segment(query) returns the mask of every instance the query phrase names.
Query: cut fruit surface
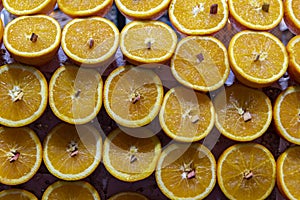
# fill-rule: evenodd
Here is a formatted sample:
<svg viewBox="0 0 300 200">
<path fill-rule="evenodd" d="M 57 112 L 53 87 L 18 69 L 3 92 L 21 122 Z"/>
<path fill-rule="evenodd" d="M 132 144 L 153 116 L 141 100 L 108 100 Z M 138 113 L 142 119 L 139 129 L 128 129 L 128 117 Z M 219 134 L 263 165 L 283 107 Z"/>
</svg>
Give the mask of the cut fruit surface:
<svg viewBox="0 0 300 200">
<path fill-rule="evenodd" d="M 50 14 L 53 10 L 56 3 L 56 0 L 37 0 L 33 1 L 29 0 L 3 0 L 2 2 L 4 7 L 6 10 L 14 15 L 18 16 L 25 15 L 44 14 Z"/>
<path fill-rule="evenodd" d="M 0 200 L 38 200 L 38 199 L 35 195 L 28 191 L 21 189 L 7 189 L 9 190 L 4 190 L 0 192 Z"/>
<path fill-rule="evenodd" d="M 116 194 L 109 198 L 108 200 L 147 200 L 149 199 L 144 196 L 138 193 L 134 192 L 122 192 L 117 194 Z"/>
<path fill-rule="evenodd" d="M 300 0 L 285 0 L 284 2 L 283 0 L 284 6 L 284 20 L 286 24 L 290 31 L 296 35 L 299 35 L 300 33 L 300 10 L 299 8 L 300 4 Z"/>
<path fill-rule="evenodd" d="M 299 83 L 300 83 L 300 35 L 294 37 L 288 42 L 287 46 L 286 46 L 289 57 L 289 61 L 288 72 L 291 77 L 296 81 Z"/>
</svg>

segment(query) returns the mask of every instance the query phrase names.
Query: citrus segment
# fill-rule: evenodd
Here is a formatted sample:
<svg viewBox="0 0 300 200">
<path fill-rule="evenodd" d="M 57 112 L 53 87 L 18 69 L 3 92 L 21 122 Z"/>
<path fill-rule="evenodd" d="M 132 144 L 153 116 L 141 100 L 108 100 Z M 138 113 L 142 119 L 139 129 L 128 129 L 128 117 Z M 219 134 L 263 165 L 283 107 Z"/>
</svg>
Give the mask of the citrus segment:
<svg viewBox="0 0 300 200">
<path fill-rule="evenodd" d="M 186 199 L 203 199 L 211 192 L 215 185 L 216 181 L 216 162 L 214 157 L 212 153 L 204 146 L 200 144 L 195 143 L 190 145 L 179 144 L 175 143 L 167 147 L 162 153 L 158 162 L 155 174 L 157 183 L 160 189 L 168 198 L 173 199 L 178 199 L 182 200 Z"/>
<path fill-rule="evenodd" d="M 289 61 L 288 72 L 291 77 L 292 78 L 298 82 L 300 83 L 300 35 L 294 37 L 288 42 L 287 46 L 286 46 L 289 57 Z"/>
<path fill-rule="evenodd" d="M 0 183 L 8 185 L 16 185 L 24 183 L 31 179 L 35 174 L 38 170 L 41 164 L 42 160 L 42 147 L 39 138 L 33 130 L 24 127 L 20 128 L 8 128 L 0 127 L 0 164 L 1 162 L 0 171 Z"/>
<path fill-rule="evenodd" d="M 290 31 L 297 35 L 299 35 L 300 33 L 300 10 L 299 8 L 300 4 L 300 0 L 285 0 L 284 2 L 283 0 L 284 6 L 284 20 Z"/>
<path fill-rule="evenodd" d="M 38 200 L 38 199 L 35 195 L 28 191 L 20 189 L 7 189 L 9 190 L 4 190 L 0 192 L 0 200 Z"/>
<path fill-rule="evenodd" d="M 37 0 L 33 1 L 29 0 L 3 0 L 2 2 L 5 9 L 12 14 L 15 15 L 19 16 L 24 15 L 45 14 L 50 14 L 53 10 L 56 3 L 56 0 Z"/>
<path fill-rule="evenodd" d="M 138 193 L 134 192 L 122 192 L 117 194 L 116 194 L 109 198 L 108 200 L 147 200 L 149 199 L 144 196 Z"/>
<path fill-rule="evenodd" d="M 210 91 L 215 90 L 221 87 L 225 82 L 228 77 L 230 69 L 226 47 L 222 43 L 222 42 L 212 37 L 204 36 L 189 36 L 179 41 L 174 55 L 171 61 L 171 67 L 172 73 L 177 80 L 182 84 L 193 89 L 201 91 Z"/>
</svg>

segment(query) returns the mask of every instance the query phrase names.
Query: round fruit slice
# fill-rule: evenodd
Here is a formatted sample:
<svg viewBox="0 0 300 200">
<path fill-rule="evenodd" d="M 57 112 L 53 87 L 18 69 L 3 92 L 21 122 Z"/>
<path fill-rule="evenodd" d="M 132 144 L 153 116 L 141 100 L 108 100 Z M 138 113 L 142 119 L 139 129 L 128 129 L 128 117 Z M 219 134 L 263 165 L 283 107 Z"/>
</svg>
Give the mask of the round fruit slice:
<svg viewBox="0 0 300 200">
<path fill-rule="evenodd" d="M 68 182 L 64 181 L 57 181 L 48 187 L 45 191 L 42 197 L 42 200 L 48 200 L 59 199 L 64 200 L 62 199 L 82 200 L 100 200 L 100 197 L 97 191 L 90 183 L 83 181 Z"/>
<path fill-rule="evenodd" d="M 299 179 L 300 171 L 300 160 L 299 156 L 300 152 L 300 147 L 298 146 L 293 146 L 295 147 L 291 147 L 284 152 L 280 155 L 277 161 L 277 184 L 281 192 L 286 198 L 286 199 L 295 200 L 300 199 L 300 193 L 297 186 L 300 184 L 300 177 Z"/>
<path fill-rule="evenodd" d="M 159 118 L 160 123 L 162 128 L 167 135 L 172 138 L 179 141 L 186 142 L 193 142 L 198 141 L 202 139 L 208 135 L 214 126 L 215 112 L 213 105 L 209 98 L 204 94 L 182 87 L 177 87 L 169 90 L 166 94 L 160 111 Z"/>
<path fill-rule="evenodd" d="M 188 35 L 209 35 L 217 32 L 223 28 L 226 24 L 228 19 L 228 9 L 226 0 L 204 0 L 200 2 L 197 0 L 189 0 L 188 2 L 185 0 L 172 0 L 169 7 L 169 17 L 171 22 L 176 29 L 182 33 Z"/>
<path fill-rule="evenodd" d="M 38 170 L 41 164 L 42 160 L 42 147 L 40 141 L 38 137 L 34 131 L 30 129 L 25 127 L 19 128 L 8 128 L 0 127 L 0 164 L 1 162 L 0 171 L 0 183 L 8 185 L 16 185 L 24 183 L 31 179 L 35 174 Z"/>
<path fill-rule="evenodd" d="M 174 55 L 171 61 L 171 67 L 172 73 L 177 80 L 177 81 L 186 86 L 197 90 L 205 92 L 215 90 L 221 87 L 225 82 L 229 75 L 230 69 L 227 52 L 226 48 L 221 41 L 218 40 L 213 37 L 203 36 L 189 36 L 179 41 Z"/>
<path fill-rule="evenodd" d="M 230 147 L 223 152 L 218 161 L 217 176 L 219 185 L 224 194 L 230 199 L 235 200 L 240 199 L 249 200 L 266 199 L 271 193 L 275 185 L 276 173 L 276 163 L 274 158 L 272 154 L 268 149 L 261 145 L 253 143 L 245 143 L 241 144 L 237 144 Z"/>
<path fill-rule="evenodd" d="M 204 199 L 213 189 L 215 185 L 216 181 L 216 162 L 214 157 L 212 153 L 205 146 L 196 143 L 187 145 L 174 143 L 167 147 L 162 153 L 158 162 L 157 167 L 155 174 L 157 184 L 160 189 L 168 198 L 173 199 L 187 200 L 190 199 L 196 200 L 200 199 Z"/>
<path fill-rule="evenodd" d="M 74 125 L 66 124 L 62 123 L 53 128 L 47 135 L 44 141 L 43 157 L 45 165 L 52 174 L 57 177 L 64 180 L 77 180 L 82 179 L 90 175 L 94 171 L 101 161 L 102 141 L 101 137 L 99 133 L 93 126 L 89 125 Z"/>
<path fill-rule="evenodd" d="M 300 87 L 298 86 L 290 86 L 278 96 L 275 102 L 274 107 L 274 121 L 277 132 L 285 139 L 290 142 L 296 144 L 300 145 L 300 128 L 299 130 L 300 122 L 299 118 L 300 110 L 300 103 L 299 105 L 300 97 Z"/>
<path fill-rule="evenodd" d="M 286 24 L 290 31 L 296 35 L 299 35 L 300 33 L 300 11 L 299 7 L 300 5 L 300 1 L 298 0 L 285 0 L 284 2 L 283 0 L 284 8 L 284 20 Z"/>
<path fill-rule="evenodd" d="M 145 128 L 137 129 L 128 129 L 121 130 L 119 127 L 109 134 L 104 143 L 104 149 L 103 162 L 105 167 L 112 175 L 120 180 L 128 182 L 133 182 L 144 179 L 148 177 L 152 174 L 155 169 L 158 158 L 161 152 L 161 144 L 158 138 L 149 130 Z M 142 134 L 146 133 L 152 137 L 142 137 L 141 133 Z"/>
<path fill-rule="evenodd" d="M 60 10 L 64 13 L 68 15 L 73 18 L 86 17 L 94 16 L 96 15 L 101 16 L 105 16 L 108 12 L 113 4 L 113 0 L 83 0 L 85 1 L 79 0 L 71 0 L 73 1 L 67 0 L 57 0 L 57 3 Z"/>
<path fill-rule="evenodd" d="M 289 55 L 289 61 L 288 72 L 291 77 L 299 83 L 300 83 L 300 35 L 293 37 L 288 43 L 286 47 Z"/>
<path fill-rule="evenodd" d="M 132 63 L 137 65 L 141 64 L 156 63 L 165 63 L 170 59 L 174 52 L 176 47 L 177 41 L 177 36 L 175 32 L 171 27 L 164 23 L 159 21 L 133 21 L 129 23 L 122 29 L 120 41 L 120 46 L 121 50 L 128 61 Z"/>
<path fill-rule="evenodd" d="M 102 103 L 102 94 L 103 84 L 101 76 L 97 71 L 93 69 L 79 68 L 73 65 L 66 65 L 58 68 L 54 73 L 51 78 L 49 85 L 49 103 L 52 110 L 57 117 L 62 120 L 69 123 L 74 124 L 83 124 L 88 122 L 95 118 L 100 110 Z"/>
<path fill-rule="evenodd" d="M 229 59 L 231 68 L 239 81 L 251 87 L 265 87 L 270 85 L 278 80 L 286 71 L 288 67 L 288 57 L 286 49 L 283 43 L 276 37 L 270 33 L 266 32 L 243 31 L 236 34 L 231 40 L 228 49 Z"/>
<path fill-rule="evenodd" d="M 226 90 L 218 93 L 213 102 L 216 110 L 216 122 L 215 124 L 219 131 L 225 136 L 233 140 L 238 141 L 251 141 L 261 136 L 268 128 L 271 123 L 272 119 L 272 105 L 270 100 L 262 91 L 246 87 L 242 85 L 236 84 L 224 89 Z"/>
<path fill-rule="evenodd" d="M 138 193 L 134 192 L 121 192 L 123 193 L 119 193 L 114 195 L 107 200 L 147 200 L 149 199 L 144 196 Z"/>
<path fill-rule="evenodd" d="M 8 64 L 0 67 L 0 94 L 1 98 L 0 105 L 0 124 L 11 127 L 17 127 L 24 126 L 33 122 L 41 116 L 45 110 L 47 105 L 48 95 L 48 87 L 47 82 L 44 76 L 40 71 L 35 68 L 18 64 Z"/>
<path fill-rule="evenodd" d="M 119 45 L 119 31 L 115 24 L 107 19 L 100 17 L 91 17 L 89 18 L 77 18 L 70 21 L 66 24 L 63 30 L 62 35 L 61 46 L 63 50 L 66 54 L 74 63 L 88 67 L 105 67 L 112 63 L 115 54 Z"/>
<path fill-rule="evenodd" d="M 159 112 L 160 108 L 163 98 L 163 88 L 162 83 L 159 77 L 152 71 L 148 69 L 143 69 L 139 67 L 126 66 L 122 66 L 114 70 L 107 78 L 104 87 L 104 105 L 106 110 L 110 117 L 118 123 L 123 126 L 132 127 L 138 127 L 143 126 L 151 122 L 156 116 Z"/>
<path fill-rule="evenodd" d="M 248 29 L 257 30 L 269 30 L 275 28 L 279 24 L 283 17 L 284 12 L 283 8 L 283 4 L 282 0 L 255 1 L 241 0 L 228 0 L 228 3 L 231 20 L 233 19 L 237 24 L 242 26 Z M 250 43 L 245 43 L 248 44 Z"/>
<path fill-rule="evenodd" d="M 41 66 L 51 61 L 56 54 L 60 46 L 61 36 L 61 28 L 59 23 L 53 18 L 49 16 L 43 15 L 36 15 L 32 16 L 24 16 L 16 18 L 6 25 L 4 32 L 3 42 L 5 46 L 15 60 L 25 64 L 37 66 Z"/>
<path fill-rule="evenodd" d="M 26 15 L 45 14 L 50 14 L 53 10 L 54 7 L 56 3 L 56 0 L 37 0 L 33 1 L 29 0 L 24 0 L 20 1 L 16 0 L 2 0 L 3 5 L 6 10 L 10 13 L 17 16 Z"/>
<path fill-rule="evenodd" d="M 38 200 L 38 199 L 35 195 L 28 191 L 21 189 L 7 189 L 9 190 L 4 190 L 0 192 L 0 200 Z"/>
</svg>

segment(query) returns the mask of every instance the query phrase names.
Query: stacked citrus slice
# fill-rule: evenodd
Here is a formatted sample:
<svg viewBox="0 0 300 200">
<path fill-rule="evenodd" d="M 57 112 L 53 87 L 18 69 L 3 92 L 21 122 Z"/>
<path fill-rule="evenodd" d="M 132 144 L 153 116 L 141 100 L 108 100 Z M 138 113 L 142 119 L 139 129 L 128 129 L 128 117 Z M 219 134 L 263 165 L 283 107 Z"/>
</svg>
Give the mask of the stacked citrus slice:
<svg viewBox="0 0 300 200">
<path fill-rule="evenodd" d="M 300 1 L 298 0 L 286 0 L 282 3 L 284 3 L 284 20 L 290 31 L 297 35 L 300 34 L 300 9 L 299 11 Z"/>
<path fill-rule="evenodd" d="M 289 57 L 289 61 L 288 72 L 291 77 L 299 83 L 300 83 L 300 36 L 295 36 L 288 42 L 287 46 L 286 46 Z"/>
<path fill-rule="evenodd" d="M 26 0 L 22 0 L 21 2 L 17 0 L 3 0 L 2 2 L 5 9 L 9 12 L 17 16 L 27 15 L 44 14 L 50 14 L 53 10 L 54 7 L 56 3 L 56 0 L 38 0 L 34 1 Z"/>
<path fill-rule="evenodd" d="M 28 191 L 20 189 L 7 189 L 9 190 L 4 190 L 0 192 L 0 200 L 38 200 L 38 199 L 35 195 Z"/>
</svg>

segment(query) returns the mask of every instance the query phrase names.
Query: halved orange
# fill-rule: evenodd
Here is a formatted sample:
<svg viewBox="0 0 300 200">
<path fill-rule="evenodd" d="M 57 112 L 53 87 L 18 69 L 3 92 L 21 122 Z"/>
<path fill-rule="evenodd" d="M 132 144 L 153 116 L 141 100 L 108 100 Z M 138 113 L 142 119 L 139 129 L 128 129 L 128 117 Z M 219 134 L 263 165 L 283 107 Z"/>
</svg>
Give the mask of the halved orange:
<svg viewBox="0 0 300 200">
<path fill-rule="evenodd" d="M 255 139 L 259 137 L 266 132 L 271 123 L 272 119 L 272 105 L 270 100 L 266 94 L 259 90 L 246 87 L 239 84 L 235 84 L 222 91 L 217 94 L 213 101 L 216 112 L 216 122 L 215 124 L 219 131 L 225 136 L 233 140 L 238 141 L 250 141 Z"/>
<path fill-rule="evenodd" d="M 50 80 L 49 87 L 49 103 L 52 110 L 55 115 L 60 119 L 66 122 L 73 124 L 84 124 L 90 121 L 96 117 L 102 105 L 102 94 L 103 84 L 101 76 L 96 70 L 92 69 L 82 68 L 72 65 L 63 65 L 56 70 L 52 76 Z"/>
<path fill-rule="evenodd" d="M 214 187 L 216 182 L 216 162 L 214 157 L 210 150 L 203 145 L 199 144 L 200 143 L 186 144 L 174 143 L 167 147 L 162 153 L 158 162 L 157 167 L 155 173 L 156 181 L 161 191 L 170 199 L 179 199 L 183 200 L 192 199 L 194 200 L 203 199 L 209 194 L 210 194 Z"/>
<path fill-rule="evenodd" d="M 78 0 L 57 0 L 57 4 L 60 10 L 64 13 L 73 18 L 96 16 L 96 15 L 102 17 L 106 15 L 110 9 L 113 3 L 113 0 L 84 0 L 86 1 Z"/>
<path fill-rule="evenodd" d="M 133 64 L 137 65 L 141 64 L 158 63 L 166 63 L 170 59 L 174 52 L 176 47 L 177 41 L 177 36 L 174 30 L 168 25 L 163 22 L 157 21 L 133 21 L 129 23 L 122 29 L 120 37 L 120 47 L 126 59 Z"/>
<path fill-rule="evenodd" d="M 290 142 L 295 144 L 300 145 L 300 103 L 299 105 L 300 99 L 300 87 L 298 86 L 290 86 L 285 90 L 280 93 L 276 100 L 273 109 L 274 107 L 274 116 L 273 114 L 274 122 L 275 126 L 278 133 L 285 139 Z"/>
<path fill-rule="evenodd" d="M 236 144 L 226 149 L 219 158 L 218 163 L 217 173 L 218 183 L 221 189 L 227 198 L 234 200 L 242 199 L 245 200 L 251 200 L 266 199 L 271 193 L 275 185 L 276 175 L 276 162 L 271 152 L 265 147 L 259 144 L 251 143 L 239 143 L 241 144 Z"/>
<path fill-rule="evenodd" d="M 205 92 L 215 90 L 221 87 L 225 82 L 229 75 L 230 69 L 227 52 L 226 48 L 221 41 L 213 37 L 207 36 L 188 36 L 179 41 L 174 55 L 171 61 L 171 69 L 173 74 L 177 81 L 186 86 L 197 90 Z"/>
<path fill-rule="evenodd" d="M 76 181 L 72 182 L 62 181 L 57 181 L 49 186 L 45 191 L 42 196 L 42 200 L 52 200 L 57 199 L 64 200 L 68 199 L 77 200 L 100 200 L 100 197 L 96 189 L 89 183 L 85 181 Z"/>
<path fill-rule="evenodd" d="M 289 61 L 288 72 L 292 79 L 300 83 L 300 35 L 294 37 L 288 42 L 287 46 L 286 46 L 289 57 Z"/>
<path fill-rule="evenodd" d="M 96 169 L 99 164 L 101 160 L 102 148 L 102 139 L 97 129 L 90 125 L 76 125 L 78 126 L 62 123 L 53 128 L 47 135 L 44 140 L 43 147 L 43 158 L 44 162 L 50 173 L 59 178 L 65 180 L 77 180 L 82 179 L 88 176 Z"/>
<path fill-rule="evenodd" d="M 136 192 L 122 192 L 117 194 L 116 194 L 109 198 L 108 200 L 148 200 L 148 198 L 143 195 L 140 194 Z"/>
<path fill-rule="evenodd" d="M 251 87 L 264 87 L 269 86 L 275 82 L 287 71 L 288 65 L 288 55 L 285 47 L 283 43 L 276 37 L 270 33 L 266 32 L 245 31 L 241 31 L 233 36 L 230 42 L 228 49 L 229 59 L 232 71 L 233 71 L 239 81 Z"/>
<path fill-rule="evenodd" d="M 300 5 L 300 1 L 298 0 L 285 0 L 284 2 L 283 0 L 284 8 L 284 20 L 287 26 L 291 32 L 297 35 L 299 35 L 300 33 L 300 11 L 299 7 Z"/>
<path fill-rule="evenodd" d="M 299 146 L 295 146 L 289 148 L 282 153 L 277 160 L 277 183 L 278 187 L 283 195 L 288 199 L 295 200 L 300 199 L 300 192 L 297 186 L 300 184 L 300 178 L 299 180 L 300 170 L 300 161 L 299 156 L 300 152 L 300 148 Z"/>
<path fill-rule="evenodd" d="M 103 155 L 103 163 L 108 172 L 112 175 L 120 180 L 128 182 L 133 182 L 144 179 L 150 176 L 155 170 L 156 164 L 161 152 L 161 144 L 158 138 L 153 134 L 151 130 L 145 128 L 131 129 L 128 128 L 124 129 L 117 128 L 110 133 L 105 140 L 104 144 Z"/>
<path fill-rule="evenodd" d="M 26 16 L 18 17 L 13 20 L 6 25 L 4 32 L 3 41 L 5 46 L 10 53 L 16 61 L 30 65 L 39 66 L 39 67 L 51 61 L 56 54 L 60 46 L 61 36 L 61 28 L 59 23 L 53 18 L 49 16 L 45 15 L 35 15 L 31 16 Z"/>
<path fill-rule="evenodd" d="M 119 45 L 119 31 L 115 24 L 109 20 L 101 17 L 91 17 L 87 18 L 77 18 L 70 21 L 65 25 L 63 29 L 62 34 L 61 46 L 66 55 L 76 64 L 81 65 L 87 67 L 92 67 L 107 66 L 112 63 L 115 54 Z"/>
<path fill-rule="evenodd" d="M 35 121 L 42 115 L 46 108 L 48 99 L 48 85 L 46 80 L 44 76 L 40 71 L 35 68 L 19 64 L 8 64 L 0 67 L 0 94 L 1 98 L 0 105 L 0 124 L 11 127 L 18 127 L 27 125 Z"/>
<path fill-rule="evenodd" d="M 9 190 L 4 190 L 0 192 L 0 200 L 38 200 L 38 199 L 35 195 L 30 192 L 26 190 L 20 189 L 7 189 Z"/>
<path fill-rule="evenodd" d="M 112 119 L 122 126 L 133 127 L 138 127 L 143 126 L 151 122 L 159 112 L 161 104 L 163 100 L 163 88 L 161 80 L 152 70 L 139 67 L 127 66 L 121 66 L 110 73 L 106 80 L 104 87 L 104 105 L 107 112 Z"/>
<path fill-rule="evenodd" d="M 204 0 L 200 2 L 197 0 L 172 0 L 169 7 L 169 17 L 171 22 L 176 29 L 182 33 L 186 35 L 210 35 L 215 33 L 222 29 L 226 25 L 228 18 L 228 8 L 226 0 Z"/>
<path fill-rule="evenodd" d="M 28 181 L 35 175 L 39 168 L 41 164 L 42 160 L 42 146 L 38 137 L 34 131 L 29 128 L 25 127 L 19 128 L 10 128 L 0 127 L 0 164 L 1 162 L 0 171 L 0 183 L 8 185 L 16 185 L 24 183 Z"/>
<path fill-rule="evenodd" d="M 3 5 L 6 10 L 12 14 L 18 16 L 26 15 L 45 14 L 50 14 L 53 10 L 56 3 L 56 0 L 37 0 L 33 1 L 29 0 L 24 0 L 20 1 L 16 0 L 2 0 Z"/>
</svg>

